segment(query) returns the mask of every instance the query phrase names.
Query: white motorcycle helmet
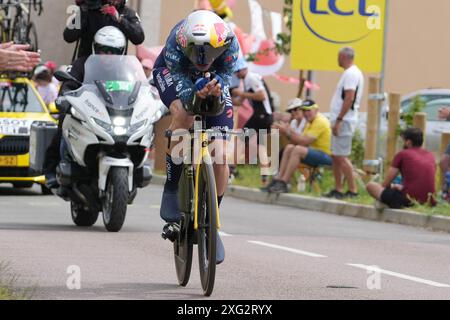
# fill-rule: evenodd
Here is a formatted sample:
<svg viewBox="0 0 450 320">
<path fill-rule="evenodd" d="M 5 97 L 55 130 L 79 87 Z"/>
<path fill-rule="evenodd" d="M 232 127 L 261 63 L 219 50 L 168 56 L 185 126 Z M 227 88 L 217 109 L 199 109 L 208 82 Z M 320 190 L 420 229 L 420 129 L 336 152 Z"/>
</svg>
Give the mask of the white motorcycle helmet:
<svg viewBox="0 0 450 320">
<path fill-rule="evenodd" d="M 234 34 L 226 22 L 213 12 L 206 10 L 199 10 L 190 14 L 182 25 L 178 28 L 176 39 L 183 52 L 196 67 L 199 71 L 207 71 L 215 60 L 229 48 L 234 38 Z"/>
<path fill-rule="evenodd" d="M 125 36 L 122 31 L 117 28 L 113 26 L 106 26 L 97 31 L 94 37 L 93 46 L 93 54 L 105 54 L 124 55 L 126 48 L 127 40 Z"/>
</svg>

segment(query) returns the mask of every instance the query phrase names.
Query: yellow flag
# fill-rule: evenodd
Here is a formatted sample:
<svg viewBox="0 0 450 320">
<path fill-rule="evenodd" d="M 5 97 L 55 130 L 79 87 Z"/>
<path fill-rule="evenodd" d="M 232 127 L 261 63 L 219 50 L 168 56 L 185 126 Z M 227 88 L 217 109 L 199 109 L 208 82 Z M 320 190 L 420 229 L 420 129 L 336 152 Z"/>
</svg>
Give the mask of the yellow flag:
<svg viewBox="0 0 450 320">
<path fill-rule="evenodd" d="M 293 69 L 334 71 L 342 69 L 338 66 L 337 59 L 339 50 L 343 47 L 350 46 L 354 48 L 356 52 L 355 64 L 365 72 L 377 73 L 381 71 L 383 51 L 385 16 L 385 0 L 294 0 L 293 13 L 291 64 Z"/>
</svg>

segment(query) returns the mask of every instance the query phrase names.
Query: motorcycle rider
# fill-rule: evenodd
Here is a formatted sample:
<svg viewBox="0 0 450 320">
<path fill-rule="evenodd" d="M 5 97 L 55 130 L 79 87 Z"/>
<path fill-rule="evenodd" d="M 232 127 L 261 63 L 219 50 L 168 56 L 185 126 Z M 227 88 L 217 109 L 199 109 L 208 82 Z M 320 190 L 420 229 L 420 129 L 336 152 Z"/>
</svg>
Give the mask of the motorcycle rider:
<svg viewBox="0 0 450 320">
<path fill-rule="evenodd" d="M 194 98 L 207 99 L 217 99 L 226 105 L 222 115 L 214 117 L 207 117 L 206 122 L 207 128 L 217 128 L 229 130 L 233 129 L 233 108 L 228 88 L 232 77 L 235 63 L 238 57 L 240 47 L 234 34 L 223 20 L 213 12 L 204 10 L 199 10 L 192 13 L 173 28 L 160 55 L 155 62 L 153 74 L 162 102 L 171 110 L 172 122 L 168 130 L 187 129 L 192 127 L 193 117 L 188 115 L 186 108 L 192 104 Z M 179 221 L 181 216 L 178 201 L 178 184 L 182 171 L 182 159 L 172 159 L 171 152 L 176 143 L 171 142 L 166 155 L 167 178 L 163 193 L 160 214 L 162 219 L 166 221 L 163 231 L 163 238 L 174 241 L 179 230 Z M 227 164 L 214 163 L 214 169 L 217 185 L 218 202 L 220 206 L 228 181 L 228 168 Z M 215 157 L 223 159 L 226 152 L 226 137 L 217 137 L 210 146 L 214 145 Z M 219 236 L 217 246 L 217 265 L 224 260 L 224 248 Z M 204 72 L 210 72 L 216 74 L 213 80 L 204 77 Z"/>
<path fill-rule="evenodd" d="M 106 26 L 113 26 L 119 29 L 125 36 L 129 40 L 135 45 L 143 44 L 145 37 L 144 32 L 140 22 L 140 19 L 137 13 L 126 5 L 127 0 L 77 0 L 77 3 L 80 7 L 80 11 L 72 20 L 71 25 L 68 25 L 64 31 L 64 40 L 69 43 L 80 41 L 78 53 L 78 57 L 90 56 L 94 37 L 97 31 Z M 77 28 L 76 21 L 78 18 L 81 22 L 79 28 Z"/>
<path fill-rule="evenodd" d="M 99 30 L 95 35 L 91 50 L 92 54 L 107 54 L 124 55 L 126 48 L 126 36 L 117 28 L 110 25 Z M 54 138 L 51 145 L 47 151 L 44 167 L 48 187 L 53 188 L 57 187 L 56 176 L 56 168 L 60 160 L 61 148 L 65 144 L 61 144 L 62 136 L 62 127 L 65 116 L 69 110 L 65 103 L 60 104 L 57 99 L 57 106 L 60 112 L 60 114 L 57 133 Z M 84 65 L 89 56 L 87 56 L 76 59 L 70 68 L 69 74 L 82 83 L 84 77 L 85 70 Z M 59 93 L 60 96 L 69 91 L 75 90 L 80 87 L 79 83 L 75 81 L 64 81 L 61 86 Z"/>
</svg>

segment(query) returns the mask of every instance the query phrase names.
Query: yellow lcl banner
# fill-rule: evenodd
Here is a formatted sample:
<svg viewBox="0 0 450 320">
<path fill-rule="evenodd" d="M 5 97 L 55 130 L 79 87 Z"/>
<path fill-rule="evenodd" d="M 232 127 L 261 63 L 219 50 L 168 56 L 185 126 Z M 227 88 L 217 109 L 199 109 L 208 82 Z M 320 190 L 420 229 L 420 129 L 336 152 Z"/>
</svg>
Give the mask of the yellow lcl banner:
<svg viewBox="0 0 450 320">
<path fill-rule="evenodd" d="M 341 70 L 337 62 L 338 53 L 341 48 L 347 46 L 353 47 L 356 52 L 355 62 L 362 71 L 377 73 L 381 72 L 384 35 L 385 0 L 294 0 L 293 13 L 291 64 L 293 69 L 330 71 Z"/>
</svg>

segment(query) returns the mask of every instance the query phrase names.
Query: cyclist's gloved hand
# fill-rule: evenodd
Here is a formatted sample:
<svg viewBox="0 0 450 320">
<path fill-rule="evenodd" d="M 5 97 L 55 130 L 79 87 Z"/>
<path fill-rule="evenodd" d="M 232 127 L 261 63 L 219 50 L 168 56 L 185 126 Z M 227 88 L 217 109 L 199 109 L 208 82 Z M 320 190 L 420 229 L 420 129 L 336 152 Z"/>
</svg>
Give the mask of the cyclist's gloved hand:
<svg viewBox="0 0 450 320">
<path fill-rule="evenodd" d="M 217 84 L 220 84 L 222 90 L 224 87 L 224 82 L 223 78 L 216 74 L 216 76 L 215 74 L 212 80 L 214 79 L 217 80 Z"/>
<path fill-rule="evenodd" d="M 210 79 L 208 78 L 199 78 L 195 83 L 195 85 L 196 91 L 200 91 L 206 87 L 206 86 L 210 81 Z"/>
</svg>

